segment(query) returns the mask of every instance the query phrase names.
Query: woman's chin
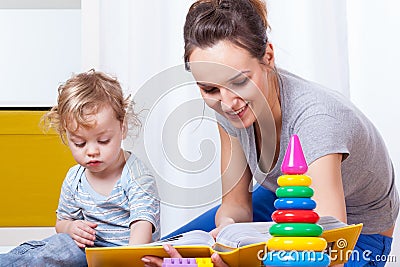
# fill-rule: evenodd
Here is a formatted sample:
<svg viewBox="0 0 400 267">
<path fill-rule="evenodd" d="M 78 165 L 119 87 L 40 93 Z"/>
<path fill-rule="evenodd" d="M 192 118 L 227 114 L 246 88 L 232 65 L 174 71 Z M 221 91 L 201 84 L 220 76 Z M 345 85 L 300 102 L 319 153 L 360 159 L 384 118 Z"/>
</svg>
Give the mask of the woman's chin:
<svg viewBox="0 0 400 267">
<path fill-rule="evenodd" d="M 248 119 L 242 120 L 244 119 L 236 118 L 238 119 L 227 118 L 233 127 L 238 128 L 236 129 L 241 129 L 250 127 L 253 123 L 253 121 Z"/>
</svg>

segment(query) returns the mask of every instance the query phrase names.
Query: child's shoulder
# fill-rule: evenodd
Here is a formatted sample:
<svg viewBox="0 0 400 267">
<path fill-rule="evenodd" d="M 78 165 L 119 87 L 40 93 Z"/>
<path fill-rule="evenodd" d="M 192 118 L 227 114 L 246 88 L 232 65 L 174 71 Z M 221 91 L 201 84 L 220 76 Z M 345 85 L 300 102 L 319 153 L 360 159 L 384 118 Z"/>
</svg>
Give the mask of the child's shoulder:
<svg viewBox="0 0 400 267">
<path fill-rule="evenodd" d="M 69 184 L 75 183 L 76 180 L 80 180 L 79 179 L 84 171 L 85 168 L 78 164 L 73 166 L 72 166 L 68 171 L 64 180 L 64 182 L 66 182 Z"/>
<path fill-rule="evenodd" d="M 142 160 L 133 153 L 129 151 L 129 156 L 126 161 L 125 168 L 128 173 L 129 173 L 129 177 L 132 179 L 137 179 L 141 177 L 148 176 L 153 176 L 151 172 Z"/>
<path fill-rule="evenodd" d="M 131 152 L 127 152 L 128 154 L 128 156 L 126 160 L 126 167 L 131 168 L 133 168 L 137 171 L 141 173 L 144 172 L 149 172 L 149 170 L 145 164 L 138 156 Z"/>
</svg>

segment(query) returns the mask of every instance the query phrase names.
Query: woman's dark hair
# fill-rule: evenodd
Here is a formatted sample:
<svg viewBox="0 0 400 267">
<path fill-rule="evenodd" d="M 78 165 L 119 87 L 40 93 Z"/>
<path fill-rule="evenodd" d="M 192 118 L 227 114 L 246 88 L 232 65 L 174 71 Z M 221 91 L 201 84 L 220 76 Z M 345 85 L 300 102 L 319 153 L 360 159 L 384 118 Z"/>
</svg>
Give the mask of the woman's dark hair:
<svg viewBox="0 0 400 267">
<path fill-rule="evenodd" d="M 195 48 L 205 48 L 210 47 L 222 40 L 226 40 L 246 50 L 255 58 L 261 60 L 265 53 L 266 45 L 268 40 L 266 31 L 269 26 L 267 20 L 267 12 L 265 4 L 262 0 L 197 0 L 190 8 L 187 14 L 184 29 L 185 55 L 184 53 L 185 68 L 190 71 L 189 58 Z"/>
</svg>

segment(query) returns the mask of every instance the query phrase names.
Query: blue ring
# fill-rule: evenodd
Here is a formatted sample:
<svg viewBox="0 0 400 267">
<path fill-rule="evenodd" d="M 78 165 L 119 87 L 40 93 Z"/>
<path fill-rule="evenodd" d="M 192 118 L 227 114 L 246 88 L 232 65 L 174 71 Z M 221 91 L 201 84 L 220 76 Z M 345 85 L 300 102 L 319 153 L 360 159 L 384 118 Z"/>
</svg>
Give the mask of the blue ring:
<svg viewBox="0 0 400 267">
<path fill-rule="evenodd" d="M 266 254 L 265 258 L 263 260 L 264 266 L 277 266 L 282 267 L 286 266 L 297 267 L 324 267 L 329 266 L 330 262 L 330 258 L 327 254 L 323 252 L 301 251 L 274 251 Z"/>
<path fill-rule="evenodd" d="M 315 201 L 309 198 L 279 198 L 275 200 L 274 205 L 276 209 L 284 210 L 287 209 L 299 209 L 310 210 L 315 209 L 316 205 Z"/>
</svg>

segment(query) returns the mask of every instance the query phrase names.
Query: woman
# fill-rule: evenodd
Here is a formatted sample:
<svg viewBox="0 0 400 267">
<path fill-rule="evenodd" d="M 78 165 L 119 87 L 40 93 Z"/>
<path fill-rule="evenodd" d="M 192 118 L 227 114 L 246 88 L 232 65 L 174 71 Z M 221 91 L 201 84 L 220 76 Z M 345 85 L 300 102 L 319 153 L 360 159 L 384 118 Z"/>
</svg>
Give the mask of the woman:
<svg viewBox="0 0 400 267">
<path fill-rule="evenodd" d="M 191 71 L 199 86 L 206 104 L 216 111 L 221 142 L 221 159 L 223 199 L 215 217 L 216 228 L 211 232 L 215 235 L 223 227 L 228 224 L 253 220 L 253 211 L 259 211 L 251 203 L 256 203 L 270 212 L 270 203 L 257 203 L 260 193 L 253 196 L 249 188 L 253 177 L 264 187 L 274 192 L 278 186 L 276 180 L 281 175 L 280 168 L 290 135 L 299 135 L 309 168 L 307 174 L 312 177 L 313 198 L 317 203 L 316 211 L 321 215 L 330 215 L 348 223 L 364 223 L 363 230 L 355 249 L 359 251 L 360 258 L 348 261 L 347 266 L 361 266 L 373 264 L 376 255 L 389 255 L 395 222 L 399 209 L 399 199 L 394 182 L 394 170 L 383 140 L 374 126 L 356 107 L 345 98 L 322 87 L 276 67 L 273 46 L 268 41 L 266 32 L 268 27 L 265 4 L 258 0 L 199 0 L 192 5 L 187 14 L 184 30 L 186 68 Z M 361 257 L 363 251 L 370 251 L 369 257 Z M 374 262 L 380 266 L 385 262 Z M 191 230 L 187 226 L 183 231 Z"/>
</svg>

